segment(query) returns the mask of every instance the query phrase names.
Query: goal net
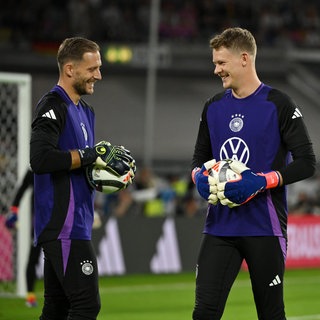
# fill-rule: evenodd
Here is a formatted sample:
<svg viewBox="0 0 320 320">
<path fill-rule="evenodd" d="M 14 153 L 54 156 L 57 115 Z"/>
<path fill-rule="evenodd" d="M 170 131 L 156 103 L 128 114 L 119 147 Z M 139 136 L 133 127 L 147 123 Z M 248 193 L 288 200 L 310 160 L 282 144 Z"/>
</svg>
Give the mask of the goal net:
<svg viewBox="0 0 320 320">
<path fill-rule="evenodd" d="M 0 266 L 0 295 L 9 294 L 24 296 L 26 291 L 25 271 L 31 238 L 30 240 L 30 192 L 24 196 L 19 207 L 19 229 L 15 232 L 10 232 L 5 226 L 5 215 L 9 210 L 18 185 L 20 184 L 29 164 L 29 142 L 32 110 L 31 105 L 31 76 L 27 74 L 9 73 L 0 72 L 0 119 L 1 123 L 0 128 L 0 170 L 1 174 L 0 185 Z"/>
</svg>

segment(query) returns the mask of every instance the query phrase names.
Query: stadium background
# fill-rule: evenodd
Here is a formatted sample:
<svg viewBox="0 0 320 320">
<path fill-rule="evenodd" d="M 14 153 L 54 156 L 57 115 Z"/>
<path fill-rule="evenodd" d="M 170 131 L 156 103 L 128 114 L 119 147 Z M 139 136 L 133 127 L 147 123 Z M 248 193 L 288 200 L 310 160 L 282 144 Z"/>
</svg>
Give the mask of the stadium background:
<svg viewBox="0 0 320 320">
<path fill-rule="evenodd" d="M 17 0 L 3 3 L 0 14 L 0 71 L 31 73 L 33 82 L 32 103 L 33 107 L 45 91 L 55 84 L 57 77 L 55 56 L 58 44 L 64 37 L 77 35 L 89 37 L 100 43 L 104 60 L 102 69 L 103 81 L 97 84 L 94 95 L 88 98 L 97 109 L 97 139 L 108 138 L 131 149 L 139 164 L 146 163 L 157 169 L 171 170 L 174 164 L 178 164 L 178 170 L 185 172 L 189 168 L 200 112 L 206 99 L 221 89 L 221 83 L 214 75 L 207 39 L 227 26 L 238 26 L 250 28 L 257 38 L 258 48 L 257 68 L 262 80 L 287 91 L 301 106 L 319 157 L 320 147 L 316 142 L 319 136 L 319 90 L 318 86 L 320 35 L 320 4 L 316 1 L 275 1 L 271 4 L 264 0 L 252 1 L 164 0 L 160 1 L 132 0 L 104 1 L 99 0 L 41 1 Z M 149 52 L 154 52 L 158 55 L 154 84 L 154 94 L 150 102 L 147 90 L 150 65 L 148 52 L 150 39 L 154 46 Z M 156 39 L 151 38 L 150 18 L 154 2 L 159 9 Z"/>
<path fill-rule="evenodd" d="M 34 107 L 42 95 L 56 83 L 57 73 L 55 55 L 59 42 L 66 37 L 77 35 L 89 37 L 100 43 L 104 59 L 102 70 L 103 80 L 95 86 L 95 95 L 85 98 L 94 105 L 97 113 L 97 140 L 108 138 L 112 143 L 122 144 L 129 148 L 137 161 L 138 169 L 147 166 L 158 176 L 165 177 L 173 175 L 188 177 L 200 112 L 206 99 L 222 88 L 220 81 L 214 77 L 208 40 L 213 35 L 228 26 L 240 26 L 249 28 L 257 37 L 258 47 L 257 69 L 263 81 L 284 90 L 295 99 L 301 107 L 312 138 L 318 160 L 320 153 L 319 135 L 320 101 L 319 77 L 320 43 L 320 4 L 316 1 L 275 1 L 271 4 L 265 0 L 253 1 L 185 1 L 181 0 L 163 1 L 124 0 L 112 1 L 86 0 L 80 1 L 37 1 L 18 0 L 2 3 L 0 15 L 0 71 L 26 73 L 32 75 L 32 106 Z M 117 247 L 109 247 L 113 236 L 106 239 L 102 236 L 109 230 L 109 235 L 120 230 L 121 242 L 129 245 L 122 247 L 125 269 L 106 269 L 106 274 L 122 274 L 121 270 L 132 272 L 175 272 L 192 269 L 200 238 L 203 216 L 195 221 L 186 219 L 177 223 L 164 215 L 148 221 L 139 216 L 132 225 L 132 216 L 114 220 L 102 209 L 103 227 L 93 234 L 99 252 L 99 239 L 107 242 L 106 248 L 113 250 Z M 166 256 L 171 262 L 167 271 L 165 261 L 160 269 L 150 267 L 153 257 L 159 263 L 161 247 L 173 249 L 176 240 L 181 265 L 175 260 L 178 252 L 173 252 L 174 258 Z M 150 12 L 154 4 L 159 4 L 159 27 L 155 40 L 150 33 Z M 316 218 L 319 213 L 319 184 L 314 180 L 306 185 L 317 198 L 313 209 L 303 212 Z M 317 225 L 313 230 L 308 229 L 300 236 L 316 248 L 319 231 Z M 141 234 L 135 243 L 140 252 L 134 252 L 128 236 L 137 237 L 128 233 L 129 228 Z M 150 74 L 150 61 L 148 55 L 150 51 L 157 52 L 157 68 Z M 148 90 L 152 76 L 154 75 L 154 95 L 151 102 Z M 318 263 L 319 252 L 315 249 L 311 254 Z M 149 51 L 149 41 L 158 40 Z M 304 183 L 299 189 L 306 188 Z M 151 232 L 144 232 L 150 228 Z M 172 238 L 172 231 L 176 238 Z"/>
</svg>

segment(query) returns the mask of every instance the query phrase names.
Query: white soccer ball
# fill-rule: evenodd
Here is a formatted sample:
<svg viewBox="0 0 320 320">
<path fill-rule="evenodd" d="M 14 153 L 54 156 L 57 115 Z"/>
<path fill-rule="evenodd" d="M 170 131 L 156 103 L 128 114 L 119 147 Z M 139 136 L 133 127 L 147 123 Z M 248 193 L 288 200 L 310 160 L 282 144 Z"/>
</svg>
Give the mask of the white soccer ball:
<svg viewBox="0 0 320 320">
<path fill-rule="evenodd" d="M 86 168 L 86 174 L 87 180 L 90 186 L 94 189 L 100 192 L 107 194 L 113 193 L 123 189 L 127 187 L 127 185 L 130 181 L 130 174 L 128 173 L 122 176 L 118 176 L 110 170 L 95 165 L 91 165 Z"/>
<path fill-rule="evenodd" d="M 241 179 L 241 175 L 235 172 L 230 168 L 230 163 L 234 160 L 229 159 L 225 159 L 215 163 L 212 167 L 208 169 L 208 173 L 218 181 L 218 183 L 230 181 L 233 181 Z"/>
</svg>

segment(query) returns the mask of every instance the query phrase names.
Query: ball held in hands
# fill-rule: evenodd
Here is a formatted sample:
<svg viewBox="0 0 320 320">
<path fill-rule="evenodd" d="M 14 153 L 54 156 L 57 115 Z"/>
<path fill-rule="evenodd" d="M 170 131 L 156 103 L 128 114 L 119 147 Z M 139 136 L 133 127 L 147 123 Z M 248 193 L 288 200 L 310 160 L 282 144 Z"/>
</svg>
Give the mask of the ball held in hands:
<svg viewBox="0 0 320 320">
<path fill-rule="evenodd" d="M 122 146 L 112 146 L 109 142 L 101 141 L 92 148 L 95 151 L 97 156 L 94 162 L 86 166 L 86 174 L 89 185 L 96 190 L 105 193 L 112 193 L 125 188 L 130 184 L 134 178 L 136 170 L 136 164 L 129 150 Z"/>
<path fill-rule="evenodd" d="M 123 189 L 127 188 L 132 182 L 132 178 L 130 172 L 128 172 L 122 175 L 116 174 L 112 171 L 108 170 L 108 168 L 102 168 L 94 164 L 93 164 L 86 167 L 86 174 L 87 180 L 92 189 L 107 194 L 114 193 Z"/>
<path fill-rule="evenodd" d="M 220 187 L 229 181 L 236 181 L 241 179 L 241 175 L 234 171 L 230 166 L 230 164 L 233 161 L 229 159 L 225 159 L 215 163 L 209 170 L 209 178 L 210 190 L 209 203 L 215 205 L 219 202 L 224 205 L 232 207 L 236 205 L 226 198 L 219 188 Z"/>
<path fill-rule="evenodd" d="M 227 199 L 232 203 L 239 205 L 246 203 L 254 197 L 259 193 L 267 189 L 277 187 L 279 184 L 280 178 L 279 174 L 275 171 L 271 171 L 267 173 L 255 173 L 244 164 L 239 161 L 232 160 L 230 163 L 230 168 L 235 172 L 240 175 L 241 179 L 234 181 L 229 181 L 217 184 L 217 195 L 223 205 L 222 200 Z"/>
</svg>

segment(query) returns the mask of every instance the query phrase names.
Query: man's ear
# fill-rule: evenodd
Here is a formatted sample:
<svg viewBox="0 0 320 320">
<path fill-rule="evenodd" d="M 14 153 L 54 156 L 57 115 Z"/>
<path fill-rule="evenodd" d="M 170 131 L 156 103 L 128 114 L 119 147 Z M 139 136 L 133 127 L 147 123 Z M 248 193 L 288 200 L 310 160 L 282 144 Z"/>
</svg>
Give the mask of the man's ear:
<svg viewBox="0 0 320 320">
<path fill-rule="evenodd" d="M 249 57 L 247 52 L 243 52 L 241 55 L 241 60 L 243 68 L 244 67 L 249 63 Z"/>
<path fill-rule="evenodd" d="M 65 63 L 64 69 L 65 75 L 66 73 L 67 77 L 71 78 L 73 76 L 74 68 L 73 70 L 73 65 L 71 63 L 67 63 L 66 65 Z"/>
</svg>

